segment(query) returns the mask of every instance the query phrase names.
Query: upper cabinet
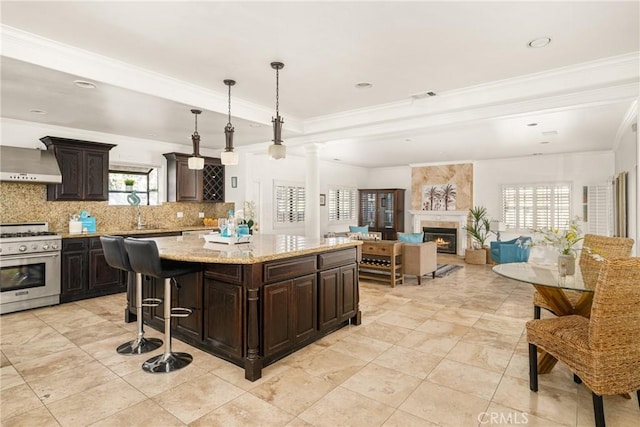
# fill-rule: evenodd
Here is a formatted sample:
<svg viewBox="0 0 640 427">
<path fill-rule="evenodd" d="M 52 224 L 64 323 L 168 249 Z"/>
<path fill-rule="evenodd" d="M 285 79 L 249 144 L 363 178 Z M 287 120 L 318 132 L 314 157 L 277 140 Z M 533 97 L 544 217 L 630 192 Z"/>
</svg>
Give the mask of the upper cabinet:
<svg viewBox="0 0 640 427">
<path fill-rule="evenodd" d="M 167 160 L 167 201 L 172 202 L 224 202 L 224 167 L 221 163 L 220 159 L 205 157 L 205 164 L 203 170 L 193 170 L 188 168 L 188 159 L 191 155 L 180 153 L 165 153 L 164 155 Z"/>
<path fill-rule="evenodd" d="M 109 151 L 116 145 L 79 140 L 47 136 L 40 139 L 50 151 L 52 149 L 62 173 L 62 184 L 48 184 L 47 189 L 47 201 L 81 201 L 85 200 L 96 201 L 107 201 L 108 195 Z"/>
<path fill-rule="evenodd" d="M 383 240 L 396 240 L 398 232 L 404 232 L 404 201 L 405 189 L 361 189 L 359 192 L 359 225 L 362 226 L 368 225 L 370 231 L 381 231 Z"/>
</svg>

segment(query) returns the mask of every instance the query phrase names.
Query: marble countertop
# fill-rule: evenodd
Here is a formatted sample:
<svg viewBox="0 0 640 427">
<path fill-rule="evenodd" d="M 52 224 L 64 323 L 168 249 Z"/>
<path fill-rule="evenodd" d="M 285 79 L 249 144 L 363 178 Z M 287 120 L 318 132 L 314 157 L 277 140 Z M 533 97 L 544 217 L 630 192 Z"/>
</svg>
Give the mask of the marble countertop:
<svg viewBox="0 0 640 427">
<path fill-rule="evenodd" d="M 93 233 L 87 233 L 73 234 L 66 232 L 58 233 L 63 239 L 68 238 L 73 238 L 96 237 L 107 235 L 124 235 L 129 236 L 149 234 L 167 233 L 188 231 L 207 230 L 218 230 L 218 227 L 194 226 L 186 226 L 182 227 L 152 228 L 135 229 L 121 230 L 123 229 L 113 230 L 103 230 Z"/>
<path fill-rule="evenodd" d="M 363 242 L 340 237 L 334 238 L 309 239 L 303 236 L 283 235 L 270 235 L 254 234 L 250 243 L 231 245 L 216 243 L 210 243 L 195 235 L 150 238 L 157 243 L 161 258 L 170 260 L 207 263 L 240 264 L 251 264 L 332 250 L 359 246 Z"/>
</svg>

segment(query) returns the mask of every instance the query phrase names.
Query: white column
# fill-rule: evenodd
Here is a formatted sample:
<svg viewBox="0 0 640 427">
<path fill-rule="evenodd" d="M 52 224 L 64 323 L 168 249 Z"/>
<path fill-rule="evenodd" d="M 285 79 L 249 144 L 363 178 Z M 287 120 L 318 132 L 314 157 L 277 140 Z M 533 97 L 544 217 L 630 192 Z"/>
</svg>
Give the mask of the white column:
<svg viewBox="0 0 640 427">
<path fill-rule="evenodd" d="M 305 188 L 306 203 L 305 206 L 305 234 L 307 238 L 316 239 L 320 239 L 320 195 L 319 160 L 318 155 L 321 145 L 316 143 L 312 143 L 305 146 L 306 157 Z"/>
</svg>

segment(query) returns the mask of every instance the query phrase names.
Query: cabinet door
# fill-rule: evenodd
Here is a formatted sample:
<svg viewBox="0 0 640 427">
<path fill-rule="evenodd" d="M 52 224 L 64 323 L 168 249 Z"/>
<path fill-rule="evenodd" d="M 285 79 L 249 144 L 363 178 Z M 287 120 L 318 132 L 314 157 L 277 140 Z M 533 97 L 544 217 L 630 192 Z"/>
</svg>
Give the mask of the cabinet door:
<svg viewBox="0 0 640 427">
<path fill-rule="evenodd" d="M 61 302 L 66 302 L 79 299 L 85 294 L 85 286 L 87 273 L 86 269 L 87 263 L 87 254 L 85 250 L 79 251 L 62 252 L 61 259 Z"/>
<path fill-rule="evenodd" d="M 245 326 L 243 319 L 243 290 L 241 286 L 222 282 L 211 278 L 205 278 L 204 284 L 205 288 L 205 311 L 207 315 L 204 321 L 204 340 L 207 346 L 212 346 L 215 350 L 237 358 L 243 357 L 243 333 Z"/>
<path fill-rule="evenodd" d="M 88 200 L 103 201 L 108 200 L 108 185 L 109 151 L 85 150 L 83 154 L 84 176 L 84 195 L 83 199 Z"/>
<path fill-rule="evenodd" d="M 358 281 L 356 278 L 356 265 L 341 267 L 340 270 L 341 305 L 340 322 L 344 321 L 354 316 L 357 312 L 359 300 L 358 299 L 359 292 L 358 291 Z"/>
<path fill-rule="evenodd" d="M 202 273 L 193 273 L 176 278 L 177 287 L 172 288 L 173 299 L 173 307 L 190 308 L 193 312 L 188 317 L 178 317 L 174 318 L 176 330 L 181 333 L 201 342 L 203 329 L 202 320 L 202 306 L 203 302 L 201 282 L 202 278 Z"/>
<path fill-rule="evenodd" d="M 319 272 L 319 330 L 325 330 L 339 323 L 340 292 L 339 288 L 340 274 L 340 269 L 337 268 Z"/>
<path fill-rule="evenodd" d="M 201 200 L 202 188 L 201 182 L 202 180 L 202 172 L 197 170 L 189 169 L 188 166 L 188 160 L 186 159 L 178 158 L 176 166 L 176 186 L 177 184 L 176 193 L 176 202 L 193 201 L 197 201 Z"/>
<path fill-rule="evenodd" d="M 91 295 L 104 294 L 120 290 L 124 290 L 124 284 L 121 270 L 115 269 L 108 265 L 104 256 L 104 251 L 101 249 L 90 249 L 88 257 L 88 291 Z"/>
<path fill-rule="evenodd" d="M 359 226 L 369 226 L 369 229 L 373 231 L 377 228 L 376 216 L 377 208 L 377 192 L 370 192 L 361 190 L 359 194 L 360 203 L 359 222 Z"/>
<path fill-rule="evenodd" d="M 294 279 L 292 283 L 293 321 L 294 342 L 301 342 L 313 337 L 316 333 L 318 329 L 317 322 L 317 283 L 316 274 Z"/>
<path fill-rule="evenodd" d="M 294 335 L 292 327 L 293 319 L 292 294 L 292 285 L 291 281 L 286 281 L 263 286 L 263 292 L 262 303 L 263 307 L 264 341 L 264 356 L 270 356 L 291 347 Z"/>
<path fill-rule="evenodd" d="M 82 150 L 66 147 L 55 147 L 55 155 L 61 170 L 62 178 L 62 184 L 48 185 L 48 200 L 82 200 L 83 194 L 83 154 Z"/>
<path fill-rule="evenodd" d="M 202 202 L 224 202 L 225 174 L 224 165 L 212 163 L 214 159 L 207 159 L 202 174 L 202 183 L 203 187 L 202 194 Z"/>
</svg>

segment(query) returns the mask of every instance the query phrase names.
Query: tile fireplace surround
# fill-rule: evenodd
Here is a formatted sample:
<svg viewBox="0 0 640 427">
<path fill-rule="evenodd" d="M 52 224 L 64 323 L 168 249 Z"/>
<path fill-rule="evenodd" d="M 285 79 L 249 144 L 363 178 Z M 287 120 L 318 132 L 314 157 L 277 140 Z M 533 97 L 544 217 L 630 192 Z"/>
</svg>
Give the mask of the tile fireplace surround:
<svg viewBox="0 0 640 427">
<path fill-rule="evenodd" d="M 418 233 L 423 231 L 423 227 L 448 227 L 457 229 L 457 255 L 464 256 L 467 245 L 467 236 L 466 231 L 463 227 L 467 225 L 468 211 L 438 211 L 416 210 L 409 210 L 413 217 L 413 232 Z"/>
</svg>

